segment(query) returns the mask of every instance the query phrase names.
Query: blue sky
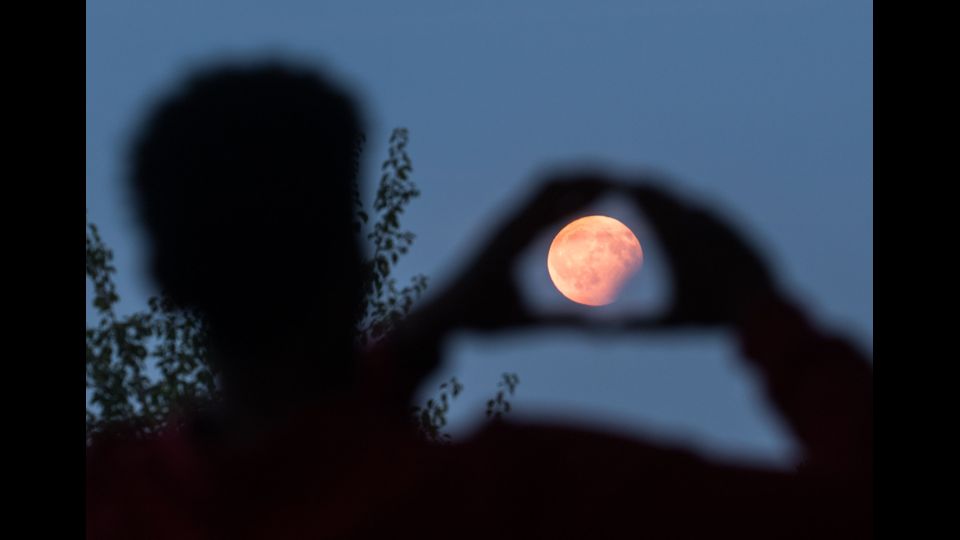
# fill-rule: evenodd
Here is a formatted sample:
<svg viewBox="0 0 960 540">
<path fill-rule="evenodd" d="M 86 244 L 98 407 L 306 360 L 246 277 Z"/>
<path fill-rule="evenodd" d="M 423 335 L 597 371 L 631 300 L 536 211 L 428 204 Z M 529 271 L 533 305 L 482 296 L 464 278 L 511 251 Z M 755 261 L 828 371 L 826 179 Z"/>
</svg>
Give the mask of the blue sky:
<svg viewBox="0 0 960 540">
<path fill-rule="evenodd" d="M 516 203 L 546 166 L 600 162 L 620 171 L 651 169 L 668 173 L 678 188 L 719 205 L 769 254 L 784 283 L 821 324 L 848 334 L 863 350 L 873 349 L 872 3 L 864 1 L 553 1 L 549 2 L 197 1 L 87 0 L 87 210 L 116 254 L 123 309 L 139 309 L 154 290 L 145 273 L 140 232 L 123 184 L 125 143 L 147 106 L 193 65 L 222 58 L 278 53 L 313 64 L 340 78 L 363 101 L 368 125 L 367 179 L 373 179 L 392 127 L 407 126 L 419 197 L 403 220 L 418 236 L 413 250 L 397 270 L 401 277 L 424 272 L 436 287 L 450 277 L 493 220 Z M 514 404 L 517 417 L 549 418 L 655 436 L 725 458 L 750 457 L 782 463 L 794 448 L 775 415 L 766 410 L 752 375 L 739 364 L 731 337 L 723 333 L 676 336 L 594 337 L 543 332 L 494 339 L 460 336 L 449 347 L 450 362 L 436 380 L 456 374 L 467 386 L 452 413 L 455 435 L 475 427 L 502 371 L 516 371 L 522 380 Z M 614 200 L 597 207 L 632 226 L 646 249 L 647 265 L 620 303 L 599 317 L 663 304 L 665 282 L 655 240 L 648 237 L 641 218 Z M 520 273 L 531 303 L 541 309 L 571 309 L 548 284 L 543 241 L 527 256 Z"/>
</svg>

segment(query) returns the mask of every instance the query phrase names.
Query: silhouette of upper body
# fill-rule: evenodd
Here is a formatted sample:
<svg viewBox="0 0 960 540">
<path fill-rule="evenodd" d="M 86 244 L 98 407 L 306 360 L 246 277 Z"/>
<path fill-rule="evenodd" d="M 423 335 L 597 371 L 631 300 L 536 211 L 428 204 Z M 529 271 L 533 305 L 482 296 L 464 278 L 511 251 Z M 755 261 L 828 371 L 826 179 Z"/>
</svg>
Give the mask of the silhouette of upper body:
<svg viewBox="0 0 960 540">
<path fill-rule="evenodd" d="M 738 537 L 743 538 L 872 537 L 872 371 L 868 360 L 848 343 L 815 327 L 780 291 L 762 260 L 719 218 L 645 180 L 622 184 L 590 173 L 550 181 L 492 237 L 463 275 L 370 351 L 356 351 L 353 340 L 363 286 L 360 249 L 353 229 L 352 196 L 360 123 L 350 99 L 316 75 L 289 66 L 228 67 L 200 74 L 157 108 L 134 148 L 132 177 L 141 213 L 153 243 L 153 274 L 173 300 L 203 313 L 215 367 L 222 377 L 223 405 L 152 438 L 125 437 L 122 430 L 99 435 L 87 452 L 87 538 L 337 538 L 456 537 L 599 538 L 625 535 L 664 538 Z M 443 340 L 458 330 L 493 333 L 544 324 L 590 329 L 589 321 L 532 316 L 524 309 L 511 278 L 510 263 L 541 229 L 612 191 L 629 197 L 650 220 L 665 245 L 676 292 L 672 309 L 659 318 L 621 321 L 619 331 L 665 331 L 703 326 L 729 328 L 804 451 L 804 467 L 792 472 L 715 462 L 690 451 L 623 436 L 552 425 L 493 422 L 468 439 L 447 445 L 428 444 L 408 421 L 413 390 L 439 362 Z"/>
</svg>

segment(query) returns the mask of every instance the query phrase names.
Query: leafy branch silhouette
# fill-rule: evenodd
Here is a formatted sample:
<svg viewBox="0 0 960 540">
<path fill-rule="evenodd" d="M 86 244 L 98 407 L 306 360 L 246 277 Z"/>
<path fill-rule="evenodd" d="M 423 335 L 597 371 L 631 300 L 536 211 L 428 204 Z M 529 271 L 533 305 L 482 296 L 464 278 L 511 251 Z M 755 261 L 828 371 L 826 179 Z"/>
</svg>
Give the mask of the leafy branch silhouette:
<svg viewBox="0 0 960 540">
<path fill-rule="evenodd" d="M 151 298 L 146 309 L 123 315 L 118 314 L 116 306 L 120 299 L 114 281 L 113 251 L 103 241 L 95 224 L 88 222 L 86 229 L 86 276 L 92 287 L 92 304 L 96 321 L 86 327 L 86 434 L 88 444 L 94 433 L 113 423 L 124 423 L 135 426 L 139 434 L 145 436 L 167 427 L 172 418 L 186 418 L 190 411 L 219 398 L 216 375 L 209 362 L 203 321 L 197 313 L 177 308 L 163 295 Z M 373 343 L 385 335 L 410 312 L 427 287 L 427 278 L 419 274 L 412 277 L 407 285 L 400 287 L 391 275 L 397 263 L 411 248 L 416 235 L 400 226 L 400 218 L 404 210 L 421 193 L 411 180 L 412 162 L 406 149 L 410 137 L 406 128 L 397 128 L 391 133 L 387 160 L 382 163 L 380 182 L 370 211 L 363 205 L 358 186 L 354 187 L 355 227 L 359 233 L 370 227 L 364 236 L 372 248 L 372 255 L 363 263 L 367 286 L 357 333 L 357 341 L 361 346 Z M 411 410 L 412 421 L 428 441 L 439 443 L 449 442 L 450 436 L 443 432 L 451 402 L 462 392 L 463 386 L 455 377 L 440 385 L 438 396 Z M 518 381 L 514 374 L 504 374 L 498 394 L 488 407 L 487 416 L 499 417 L 511 409 L 503 390 L 512 395 Z M 357 140 L 354 155 L 355 169 L 358 173 L 365 139 Z"/>
</svg>

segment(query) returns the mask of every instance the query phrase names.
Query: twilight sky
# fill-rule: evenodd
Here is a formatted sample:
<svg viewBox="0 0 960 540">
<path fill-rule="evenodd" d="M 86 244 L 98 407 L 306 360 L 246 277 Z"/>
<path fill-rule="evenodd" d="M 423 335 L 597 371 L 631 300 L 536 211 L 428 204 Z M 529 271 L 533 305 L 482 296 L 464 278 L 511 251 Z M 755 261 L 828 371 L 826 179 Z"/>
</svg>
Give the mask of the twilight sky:
<svg viewBox="0 0 960 540">
<path fill-rule="evenodd" d="M 368 117 L 367 188 L 371 188 L 392 127 L 409 127 L 415 180 L 422 192 L 403 219 L 418 239 L 398 270 L 401 277 L 424 272 L 434 290 L 454 272 L 488 227 L 530 189 L 543 167 L 598 162 L 619 171 L 654 170 L 669 174 L 678 189 L 719 205 L 768 254 L 786 287 L 822 325 L 844 332 L 865 350 L 872 350 L 872 172 L 872 3 L 867 1 L 668 0 L 580 1 L 312 1 L 87 0 L 87 210 L 116 254 L 122 310 L 140 309 L 154 290 L 144 270 L 142 238 L 123 185 L 125 142 L 151 100 L 177 82 L 187 67 L 221 58 L 275 53 L 310 62 L 332 74 L 358 95 Z M 467 433 L 480 419 L 502 371 L 518 372 L 521 381 L 514 403 L 516 417 L 548 418 L 662 438 L 669 444 L 689 444 L 706 453 L 727 458 L 749 457 L 782 464 L 794 446 L 775 415 L 766 409 L 751 374 L 740 364 L 734 343 L 726 333 L 604 338 L 546 331 L 494 339 L 460 336 L 449 346 L 449 362 L 435 382 L 455 374 L 467 387 L 452 410 L 453 434 Z M 646 266 L 624 298 L 599 317 L 662 304 L 666 284 L 655 241 L 649 240 L 641 219 L 615 200 L 596 208 L 632 226 L 644 247 Z M 548 283 L 545 240 L 528 255 L 519 273 L 536 309 L 572 309 Z"/>
</svg>

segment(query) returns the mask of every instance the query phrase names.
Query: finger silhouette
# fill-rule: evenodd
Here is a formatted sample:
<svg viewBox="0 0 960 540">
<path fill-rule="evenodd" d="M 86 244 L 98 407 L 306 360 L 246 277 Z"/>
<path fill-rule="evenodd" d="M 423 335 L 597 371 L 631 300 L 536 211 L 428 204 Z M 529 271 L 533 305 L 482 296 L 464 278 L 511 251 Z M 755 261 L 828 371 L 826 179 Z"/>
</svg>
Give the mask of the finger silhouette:
<svg viewBox="0 0 960 540">
<path fill-rule="evenodd" d="M 447 312 L 463 326 L 476 330 L 491 331 L 507 327 L 521 328 L 539 324 L 536 316 L 532 315 L 522 301 L 513 274 L 516 259 L 546 227 L 581 210 L 605 193 L 617 188 L 617 184 L 598 173 L 583 172 L 550 177 L 527 201 L 487 242 L 468 266 L 464 275 L 451 290 L 451 294 L 445 300 Z"/>
<path fill-rule="evenodd" d="M 746 301 L 758 291 L 773 288 L 773 282 L 767 266 L 760 256 L 733 228 L 714 213 L 695 203 L 683 201 L 656 182 L 646 182 L 633 185 L 625 189 L 627 196 L 649 220 L 666 254 L 665 261 L 672 279 L 674 296 L 671 307 L 660 324 L 713 325 L 732 322 Z"/>
</svg>

